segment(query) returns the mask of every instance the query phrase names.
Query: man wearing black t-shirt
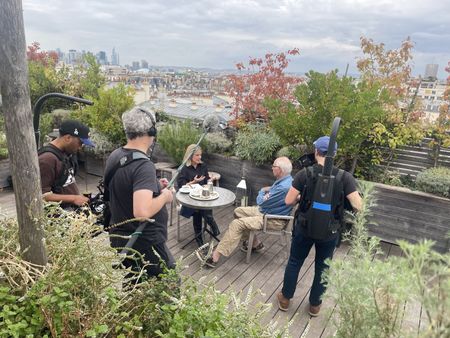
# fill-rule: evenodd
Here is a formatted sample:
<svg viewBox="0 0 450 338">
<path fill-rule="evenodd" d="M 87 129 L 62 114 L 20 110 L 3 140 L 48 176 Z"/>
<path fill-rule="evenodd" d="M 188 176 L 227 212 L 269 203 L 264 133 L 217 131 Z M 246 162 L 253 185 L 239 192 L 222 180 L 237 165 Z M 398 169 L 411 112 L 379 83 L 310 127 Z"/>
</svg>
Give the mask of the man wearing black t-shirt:
<svg viewBox="0 0 450 338">
<path fill-rule="evenodd" d="M 76 169 L 75 171 L 73 156 L 80 150 L 82 146 L 94 146 L 92 142 L 89 138 L 89 128 L 80 122 L 75 120 L 66 120 L 61 123 L 59 130 L 59 137 L 40 149 L 38 159 L 39 163 L 42 191 L 44 200 L 50 202 L 61 202 L 61 207 L 65 209 L 73 209 L 88 203 L 89 199 L 80 193 L 75 180 Z"/>
<path fill-rule="evenodd" d="M 149 264 L 145 266 L 146 271 L 148 276 L 158 276 L 162 271 L 160 264 L 160 257 L 170 269 L 174 267 L 174 260 L 166 244 L 167 236 L 167 227 L 168 213 L 165 205 L 173 200 L 173 191 L 165 188 L 167 180 L 163 179 L 158 181 L 154 164 L 149 160 L 142 158 L 122 166 L 117 169 L 109 182 L 108 187 L 110 199 L 111 219 L 111 224 L 115 224 L 135 218 L 146 219 L 154 219 L 154 222 L 149 222 L 138 237 L 132 248 L 140 253 Z M 122 159 L 126 159 L 128 154 L 138 151 L 144 155 L 152 144 L 156 135 L 155 119 L 151 113 L 139 107 L 135 107 L 122 115 L 123 124 L 127 138 L 127 144 L 113 152 L 109 157 L 106 164 L 105 173 L 109 172 Z M 116 227 L 112 227 L 109 231 L 111 235 L 129 236 L 134 233 L 140 222 L 134 221 Z M 135 271 L 139 271 L 143 266 L 143 262 L 137 257 L 133 259 L 125 259 L 123 263 L 125 267 L 130 267 Z M 120 251 L 127 243 L 128 239 L 112 236 L 110 238 L 111 246 Z"/>
<path fill-rule="evenodd" d="M 285 272 L 282 291 L 277 294 L 279 309 L 287 312 L 290 301 L 295 292 L 298 276 L 303 263 L 313 245 L 315 246 L 315 273 L 309 299 L 309 314 L 312 316 L 317 316 L 322 302 L 321 298 L 326 289 L 322 279 L 322 273 L 328 267 L 325 263 L 326 258 L 332 259 L 338 240 L 338 233 L 332 234 L 330 237 L 323 240 L 316 240 L 308 237 L 306 230 L 298 225 L 294 228 L 289 260 Z M 353 176 L 347 172 L 343 172 L 342 185 L 343 193 L 355 210 L 360 210 L 362 201 L 360 196 L 356 188 L 356 182 Z M 292 205 L 302 200 L 301 193 L 307 181 L 307 169 L 303 169 L 297 173 L 290 189 L 285 199 L 285 203 Z M 317 163 L 313 168 L 315 174 L 322 172 L 329 143 L 329 136 L 322 136 L 314 142 L 315 150 L 315 156 Z M 333 167 L 332 175 L 336 176 L 338 169 Z M 334 148 L 337 150 L 337 143 Z"/>
</svg>

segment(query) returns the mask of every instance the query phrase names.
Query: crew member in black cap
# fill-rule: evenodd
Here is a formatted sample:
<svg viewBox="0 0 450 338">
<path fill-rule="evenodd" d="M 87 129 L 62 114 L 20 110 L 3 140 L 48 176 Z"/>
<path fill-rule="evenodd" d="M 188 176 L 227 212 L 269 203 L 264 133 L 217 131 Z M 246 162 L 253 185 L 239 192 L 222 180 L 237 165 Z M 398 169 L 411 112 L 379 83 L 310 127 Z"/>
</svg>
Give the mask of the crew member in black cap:
<svg viewBox="0 0 450 338">
<path fill-rule="evenodd" d="M 81 206 L 87 203 L 90 199 L 80 194 L 75 179 L 77 165 L 73 157 L 82 146 L 94 146 L 92 142 L 89 138 L 89 128 L 80 122 L 75 120 L 66 120 L 61 123 L 59 130 L 59 136 L 47 145 L 43 147 L 38 151 L 39 157 L 38 156 L 40 170 L 42 191 L 44 200 L 48 201 L 61 202 L 61 206 L 66 209 Z"/>
</svg>

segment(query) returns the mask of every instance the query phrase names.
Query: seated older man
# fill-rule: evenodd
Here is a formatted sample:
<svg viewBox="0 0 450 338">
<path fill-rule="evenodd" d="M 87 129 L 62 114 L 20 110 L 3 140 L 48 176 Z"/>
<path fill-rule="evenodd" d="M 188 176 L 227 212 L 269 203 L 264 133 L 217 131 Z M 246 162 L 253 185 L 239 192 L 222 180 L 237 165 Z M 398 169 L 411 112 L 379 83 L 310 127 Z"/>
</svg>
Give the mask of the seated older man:
<svg viewBox="0 0 450 338">
<path fill-rule="evenodd" d="M 292 205 L 286 205 L 284 200 L 292 184 L 292 176 L 291 178 L 292 165 L 290 161 L 287 157 L 279 157 L 273 162 L 272 169 L 273 174 L 276 179 L 272 186 L 264 187 L 259 191 L 257 198 L 257 206 L 243 207 L 239 207 L 235 209 L 234 214 L 236 219 L 231 222 L 221 241 L 212 253 L 212 257 L 206 257 L 205 253 L 201 251 L 197 251 L 198 258 L 208 267 L 214 268 L 222 255 L 229 256 L 236 248 L 242 238 L 247 240 L 251 230 L 258 230 L 262 229 L 263 223 L 263 214 L 289 215 L 292 209 Z M 251 250 L 258 252 L 264 249 L 263 243 L 255 236 Z M 271 228 L 276 229 L 281 228 L 286 225 L 284 220 L 273 220 L 270 224 Z M 246 252 L 248 248 L 245 240 L 240 250 Z"/>
</svg>

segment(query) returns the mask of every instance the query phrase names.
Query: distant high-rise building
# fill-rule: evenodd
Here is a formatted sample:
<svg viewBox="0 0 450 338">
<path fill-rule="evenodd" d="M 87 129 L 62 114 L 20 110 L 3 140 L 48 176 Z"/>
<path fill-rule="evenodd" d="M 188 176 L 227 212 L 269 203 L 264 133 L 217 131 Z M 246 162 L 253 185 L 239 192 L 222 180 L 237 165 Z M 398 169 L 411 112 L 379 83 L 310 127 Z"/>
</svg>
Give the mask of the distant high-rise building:
<svg viewBox="0 0 450 338">
<path fill-rule="evenodd" d="M 99 51 L 96 55 L 97 60 L 100 65 L 106 65 L 107 63 L 107 56 L 105 51 Z"/>
<path fill-rule="evenodd" d="M 141 68 L 148 69 L 148 62 L 145 60 L 141 60 Z"/>
<path fill-rule="evenodd" d="M 119 56 L 117 52 L 116 54 L 115 47 L 113 47 L 112 51 L 111 60 L 111 64 L 114 65 L 119 65 Z"/>
<path fill-rule="evenodd" d="M 64 54 L 61 50 L 60 48 L 56 48 L 56 52 L 58 56 L 58 60 L 63 60 L 64 56 Z"/>
<path fill-rule="evenodd" d="M 438 64 L 427 64 L 426 66 L 424 78 L 426 79 L 435 80 L 437 79 L 438 68 Z"/>
<path fill-rule="evenodd" d="M 68 53 L 67 52 L 67 57 L 66 62 L 69 64 L 74 64 L 78 62 L 81 58 L 81 53 L 76 51 L 75 49 L 70 49 Z"/>
<path fill-rule="evenodd" d="M 133 61 L 132 64 L 132 70 L 138 70 L 140 67 L 139 61 Z"/>
</svg>

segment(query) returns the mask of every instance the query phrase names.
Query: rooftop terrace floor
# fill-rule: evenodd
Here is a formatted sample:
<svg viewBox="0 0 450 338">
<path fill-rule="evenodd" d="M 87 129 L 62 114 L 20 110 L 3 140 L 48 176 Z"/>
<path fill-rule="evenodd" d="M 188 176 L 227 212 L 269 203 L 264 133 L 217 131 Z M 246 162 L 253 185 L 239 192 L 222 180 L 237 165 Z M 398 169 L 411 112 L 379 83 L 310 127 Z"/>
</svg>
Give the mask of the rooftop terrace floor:
<svg viewBox="0 0 450 338">
<path fill-rule="evenodd" d="M 193 238 L 193 228 L 190 219 L 180 218 L 183 240 L 179 243 L 176 237 L 176 209 L 173 207 L 173 226 L 169 226 L 168 247 L 176 258 L 185 257 L 182 275 L 190 276 L 197 280 L 204 276 L 208 280 L 215 280 L 216 288 L 221 291 L 247 292 L 251 286 L 255 290 L 261 290 L 263 294 L 257 294 L 254 303 L 261 302 L 273 305 L 263 321 L 276 320 L 281 326 L 293 319 L 289 330 L 292 337 L 329 337 L 334 335 L 334 330 L 331 324 L 331 317 L 335 315 L 334 305 L 329 299 L 325 299 L 319 316 L 315 318 L 310 317 L 307 311 L 309 291 L 311 286 L 314 273 L 314 249 L 312 249 L 301 270 L 295 295 L 287 312 L 283 312 L 278 309 L 276 298 L 277 292 L 281 290 L 285 266 L 287 261 L 287 250 L 277 236 L 264 235 L 260 237 L 264 242 L 265 250 L 260 253 L 253 253 L 249 264 L 244 263 L 246 254 L 237 248 L 229 258 L 222 257 L 218 266 L 214 269 L 202 268 L 195 255 L 191 255 L 197 247 L 194 240 L 188 244 Z M 402 324 L 404 328 L 413 329 L 416 333 L 423 329 L 426 323 L 420 304 L 413 304 L 405 304 L 406 313 Z M 15 216 L 15 203 L 13 189 L 4 189 L 0 194 L 0 217 Z M 220 208 L 215 211 L 214 215 L 222 233 L 219 238 L 223 235 L 233 217 L 233 206 Z M 80 189 L 95 192 L 99 177 L 88 175 L 86 181 L 83 176 L 77 179 Z M 380 242 L 383 253 L 378 259 L 385 259 L 391 256 L 398 256 L 402 254 L 398 246 L 384 242 Z M 345 243 L 336 250 L 335 259 L 345 259 L 350 247 Z"/>
</svg>

